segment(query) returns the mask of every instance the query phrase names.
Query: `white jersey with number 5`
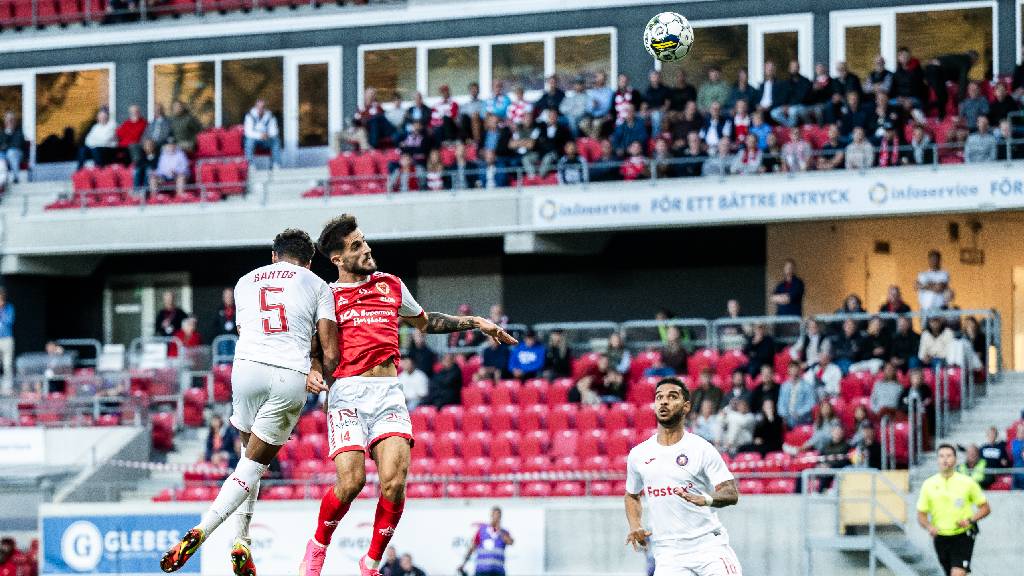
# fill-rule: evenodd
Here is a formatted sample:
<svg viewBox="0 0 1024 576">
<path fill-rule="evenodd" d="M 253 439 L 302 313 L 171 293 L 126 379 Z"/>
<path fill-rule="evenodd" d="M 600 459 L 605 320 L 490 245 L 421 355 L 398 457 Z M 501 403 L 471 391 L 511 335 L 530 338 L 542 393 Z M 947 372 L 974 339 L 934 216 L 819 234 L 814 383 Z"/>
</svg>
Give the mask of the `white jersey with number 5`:
<svg viewBox="0 0 1024 576">
<path fill-rule="evenodd" d="M 335 320 L 334 300 L 331 290 L 323 280 L 306 268 L 285 262 L 279 262 L 256 269 L 238 280 L 234 292 L 240 337 L 235 350 L 235 358 L 247 360 L 307 373 L 310 368 L 310 344 L 319 319 Z"/>
</svg>

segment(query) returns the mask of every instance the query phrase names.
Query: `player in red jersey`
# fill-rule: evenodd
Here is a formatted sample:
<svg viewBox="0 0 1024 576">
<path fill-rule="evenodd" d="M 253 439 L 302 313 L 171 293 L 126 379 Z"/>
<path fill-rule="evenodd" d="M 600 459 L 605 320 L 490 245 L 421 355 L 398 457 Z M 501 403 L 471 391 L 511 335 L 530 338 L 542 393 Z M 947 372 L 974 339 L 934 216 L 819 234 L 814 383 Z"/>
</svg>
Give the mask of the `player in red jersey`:
<svg viewBox="0 0 1024 576">
<path fill-rule="evenodd" d="M 318 250 L 339 269 L 339 281 L 331 285 L 335 299 L 341 361 L 334 373 L 335 383 L 330 387 L 327 402 L 330 457 L 336 463 L 337 483 L 323 495 L 315 536 L 309 541 L 300 569 L 300 576 L 319 576 L 333 532 L 365 484 L 365 452 L 376 461 L 380 482 L 380 493 L 369 549 L 359 562 L 360 576 L 380 576 L 377 568 L 402 514 L 413 435 L 405 398 L 398 380 L 399 328 L 402 321 L 425 333 L 448 333 L 477 329 L 503 344 L 516 344 L 516 340 L 494 323 L 484 318 L 424 312 L 398 277 L 379 272 L 370 248 L 354 217 L 345 213 L 327 223 L 318 241 Z M 326 389 L 316 360 L 306 383 L 312 388 Z"/>
</svg>

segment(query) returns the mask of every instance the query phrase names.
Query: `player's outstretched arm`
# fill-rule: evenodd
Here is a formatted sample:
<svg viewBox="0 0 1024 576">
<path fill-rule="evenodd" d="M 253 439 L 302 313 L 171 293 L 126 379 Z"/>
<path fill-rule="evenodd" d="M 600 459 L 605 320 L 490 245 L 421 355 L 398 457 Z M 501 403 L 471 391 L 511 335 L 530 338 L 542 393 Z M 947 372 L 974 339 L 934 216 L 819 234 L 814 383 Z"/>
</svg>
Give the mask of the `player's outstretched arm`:
<svg viewBox="0 0 1024 576">
<path fill-rule="evenodd" d="M 635 494 L 626 493 L 624 498 L 626 515 L 629 528 L 629 532 L 626 539 L 626 544 L 632 545 L 635 551 L 647 550 L 647 539 L 652 533 L 642 527 L 642 503 L 639 495 Z"/>
<path fill-rule="evenodd" d="M 405 319 L 422 332 L 430 334 L 443 334 L 478 329 L 491 338 L 502 344 L 513 345 L 519 342 L 499 326 L 484 318 L 472 316 L 453 316 L 437 312 L 429 312 L 424 316 Z"/>
<path fill-rule="evenodd" d="M 739 494 L 736 479 L 731 479 L 716 485 L 714 493 L 708 495 L 691 493 L 679 488 L 674 489 L 675 494 L 690 503 L 697 506 L 707 506 L 720 508 L 737 504 L 739 498 Z"/>
</svg>

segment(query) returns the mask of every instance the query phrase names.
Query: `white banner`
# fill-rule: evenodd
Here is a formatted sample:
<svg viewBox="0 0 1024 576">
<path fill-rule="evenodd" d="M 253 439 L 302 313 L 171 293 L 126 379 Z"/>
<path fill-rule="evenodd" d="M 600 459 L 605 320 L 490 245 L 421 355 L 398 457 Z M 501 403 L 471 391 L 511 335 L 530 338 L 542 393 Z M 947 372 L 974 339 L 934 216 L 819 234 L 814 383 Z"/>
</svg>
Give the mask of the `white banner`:
<svg viewBox="0 0 1024 576">
<path fill-rule="evenodd" d="M 734 176 L 721 180 L 717 178 L 681 178 L 660 180 L 653 187 L 641 182 L 625 185 L 593 185 L 590 190 L 560 193 L 539 191 L 534 195 L 533 228 L 543 230 L 631 227 L 646 225 L 757 222 L 860 216 L 889 216 L 917 213 L 1015 209 L 1024 207 L 1024 169 L 1017 163 L 931 168 L 876 169 L 862 173 L 851 171 L 801 174 L 791 178 L 780 176 Z"/>
<path fill-rule="evenodd" d="M 0 466 L 13 465 L 24 465 L 43 464 L 45 460 L 45 430 L 40 427 L 16 427 L 0 429 Z"/>
<path fill-rule="evenodd" d="M 490 506 L 485 502 L 454 506 L 414 500 L 409 500 L 392 542 L 399 554 L 410 553 L 415 564 L 428 574 L 441 576 L 454 574 L 480 524 L 489 522 Z M 250 532 L 253 542 L 253 553 L 258 575 L 274 576 L 297 574 L 306 546 L 316 527 L 319 501 L 306 501 L 286 506 L 257 502 Z M 545 511 L 541 508 L 510 507 L 503 510 L 503 524 L 514 539 L 514 545 L 508 548 L 506 565 L 509 576 L 543 574 L 545 565 L 544 526 Z M 357 501 L 334 533 L 323 572 L 332 576 L 357 574 L 357 562 L 367 550 L 371 536 L 376 501 Z M 205 576 L 230 576 L 232 572 L 228 555 L 235 533 L 234 519 L 229 519 L 203 546 L 201 573 Z"/>
</svg>

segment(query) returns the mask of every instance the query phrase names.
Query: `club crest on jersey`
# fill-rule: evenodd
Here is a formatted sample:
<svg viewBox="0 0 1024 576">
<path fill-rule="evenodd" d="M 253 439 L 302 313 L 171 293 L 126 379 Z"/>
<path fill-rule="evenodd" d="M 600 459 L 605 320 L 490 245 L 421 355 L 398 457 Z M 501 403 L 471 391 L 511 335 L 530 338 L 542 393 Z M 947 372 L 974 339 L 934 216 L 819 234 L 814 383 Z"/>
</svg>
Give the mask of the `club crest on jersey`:
<svg viewBox="0 0 1024 576">
<path fill-rule="evenodd" d="M 377 282 L 375 285 L 376 290 L 382 294 L 386 295 L 390 293 L 390 288 L 387 283 L 382 281 L 383 282 Z"/>
<path fill-rule="evenodd" d="M 681 453 L 677 456 L 676 461 L 677 465 L 681 467 L 685 467 L 688 463 L 688 458 L 685 453 Z"/>
</svg>

